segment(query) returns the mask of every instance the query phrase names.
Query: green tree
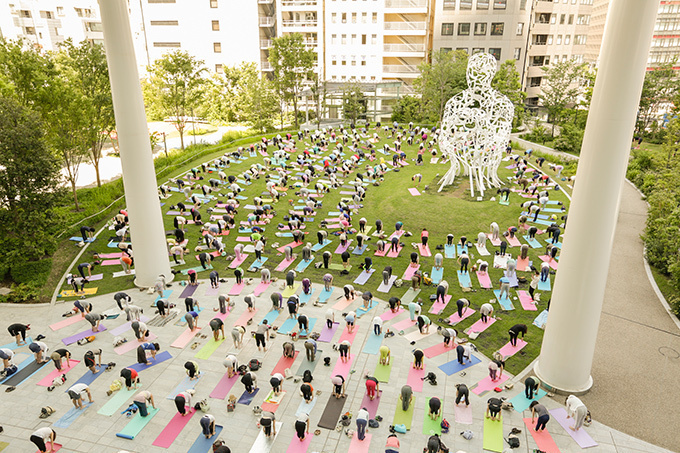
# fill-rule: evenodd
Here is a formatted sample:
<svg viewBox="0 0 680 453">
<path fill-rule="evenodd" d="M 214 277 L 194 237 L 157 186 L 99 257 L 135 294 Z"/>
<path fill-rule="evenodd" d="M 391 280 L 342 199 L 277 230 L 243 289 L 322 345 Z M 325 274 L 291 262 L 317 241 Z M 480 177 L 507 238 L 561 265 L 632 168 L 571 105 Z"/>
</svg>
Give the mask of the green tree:
<svg viewBox="0 0 680 453">
<path fill-rule="evenodd" d="M 273 67 L 274 85 L 281 98 L 282 103 L 293 102 L 295 128 L 298 128 L 298 99 L 304 86 L 305 81 L 313 79 L 313 65 L 317 58 L 315 52 L 304 45 L 303 36 L 298 33 L 292 33 L 274 39 L 269 54 L 269 61 Z M 281 115 L 283 119 L 283 106 Z"/>
<path fill-rule="evenodd" d="M 51 81 L 56 75 L 56 68 L 49 54 L 40 53 L 37 48 L 28 42 L 21 40 L 16 41 L 0 39 L 0 72 L 2 76 L 5 94 L 11 92 L 22 106 L 30 108 L 37 112 L 44 118 L 50 104 Z"/>
<path fill-rule="evenodd" d="M 367 110 L 367 100 L 365 95 L 363 92 L 360 84 L 356 82 L 352 82 L 345 85 L 343 89 L 342 98 L 342 109 L 344 118 L 355 124 L 358 119 L 364 118 Z"/>
<path fill-rule="evenodd" d="M 674 69 L 675 62 L 668 62 L 652 70 L 646 72 L 639 105 L 637 132 L 644 134 L 659 119 L 661 107 L 665 104 L 676 100 L 679 93 L 680 82 Z"/>
<path fill-rule="evenodd" d="M 236 103 L 236 98 L 235 87 L 237 79 L 238 67 L 233 68 L 226 68 L 223 74 L 212 73 L 206 80 L 202 88 L 201 102 L 197 109 L 199 115 L 214 123 L 227 123 L 237 121 L 238 111 Z"/>
<path fill-rule="evenodd" d="M 240 68 L 240 72 L 236 86 L 236 104 L 237 108 L 240 113 L 240 119 L 247 121 L 252 124 L 253 128 L 259 131 L 265 131 L 272 126 L 273 122 L 272 112 L 277 108 L 277 97 L 272 84 L 269 80 L 261 75 L 254 63 L 243 63 Z"/>
<path fill-rule="evenodd" d="M 573 106 L 577 104 L 579 97 L 583 95 L 584 91 L 582 83 L 582 79 L 586 70 L 586 64 L 577 63 L 573 60 L 567 60 L 554 63 L 548 67 L 542 67 L 544 74 L 542 86 L 542 91 L 539 96 L 542 106 L 548 111 L 548 119 L 552 124 L 552 128 L 551 135 L 554 136 L 555 125 L 563 122 L 565 111 L 568 106 Z"/>
<path fill-rule="evenodd" d="M 43 124 L 38 115 L 20 105 L 17 100 L 7 97 L 0 97 L 0 247 L 3 252 L 0 256 L 0 273 L 5 273 L 29 261 L 34 261 L 52 253 L 56 250 L 55 232 L 61 227 L 62 221 L 53 208 L 63 195 L 59 186 L 61 177 L 58 164 L 46 144 L 43 132 Z"/>
<path fill-rule="evenodd" d="M 154 62 L 149 68 L 149 76 L 148 83 L 144 84 L 146 103 L 151 106 L 152 111 L 161 112 L 164 118 L 169 117 L 180 136 L 181 148 L 184 149 L 184 133 L 189 117 L 194 115 L 195 110 L 199 106 L 202 91 L 201 89 L 205 81 L 203 61 L 197 59 L 184 51 L 177 50 L 166 54 Z"/>
<path fill-rule="evenodd" d="M 492 87 L 509 98 L 514 106 L 514 110 L 513 127 L 517 127 L 521 126 L 524 120 L 524 102 L 526 98 L 526 92 L 523 91 L 521 86 L 520 75 L 516 68 L 516 64 L 515 60 L 506 60 L 499 68 L 492 82 Z"/>
<path fill-rule="evenodd" d="M 94 167 L 96 173 L 97 185 L 101 187 L 100 170 L 99 166 L 102 155 L 102 148 L 104 143 L 115 128 L 115 121 L 106 54 L 103 46 L 99 44 L 94 44 L 84 41 L 76 46 L 70 39 L 61 44 L 61 48 L 55 59 L 58 64 L 71 69 L 64 75 L 70 75 L 69 82 L 80 92 L 84 103 L 81 107 L 85 113 L 86 124 L 83 136 L 89 148 L 89 159 Z"/>
<path fill-rule="evenodd" d="M 391 120 L 401 123 L 414 122 L 422 121 L 422 107 L 420 99 L 414 96 L 404 96 L 399 98 L 393 108 L 391 116 Z"/>
<path fill-rule="evenodd" d="M 431 56 L 431 62 L 423 62 L 418 67 L 420 75 L 414 82 L 415 87 L 422 100 L 423 112 L 423 119 L 434 122 L 441 122 L 446 102 L 453 96 L 467 88 L 466 74 L 468 57 L 467 53 L 461 50 L 451 51 L 440 50 L 439 52 L 433 52 Z"/>
</svg>

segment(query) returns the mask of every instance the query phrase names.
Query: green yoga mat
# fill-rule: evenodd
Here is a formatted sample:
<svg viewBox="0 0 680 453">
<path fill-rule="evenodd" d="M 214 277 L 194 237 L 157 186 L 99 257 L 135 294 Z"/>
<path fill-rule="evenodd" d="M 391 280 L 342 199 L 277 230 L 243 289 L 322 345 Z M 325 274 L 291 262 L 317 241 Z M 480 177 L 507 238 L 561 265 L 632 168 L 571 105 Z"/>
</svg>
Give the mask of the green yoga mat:
<svg viewBox="0 0 680 453">
<path fill-rule="evenodd" d="M 0 451 L 2 451 L 11 444 L 8 444 L 10 443 L 5 442 L 0 442 Z"/>
<path fill-rule="evenodd" d="M 159 410 L 158 408 L 154 409 L 152 408 L 148 410 L 148 415 L 145 417 L 141 417 L 139 413 L 132 418 L 121 432 L 117 433 L 116 436 L 125 438 L 134 439 L 158 412 Z"/>
<path fill-rule="evenodd" d="M 490 419 L 485 417 L 484 421 L 483 436 L 483 448 L 486 450 L 502 453 L 504 448 L 503 431 L 503 423 L 501 417 L 501 421 L 491 421 Z"/>
<path fill-rule="evenodd" d="M 437 434 L 441 436 L 442 409 L 440 409 L 440 415 L 433 421 L 428 414 L 429 412 L 429 403 L 430 397 L 426 398 L 425 411 L 425 416 L 423 424 L 423 434 L 430 436 Z"/>
<path fill-rule="evenodd" d="M 346 268 L 341 264 L 329 264 L 329 269 L 342 271 L 343 270 Z M 353 268 L 352 267 L 351 265 L 347 267 L 346 270 L 349 271 Z"/>
<path fill-rule="evenodd" d="M 223 339 L 216 341 L 212 337 L 201 349 L 195 356 L 196 358 L 205 359 L 209 359 L 210 357 L 216 350 L 224 341 Z"/>
<path fill-rule="evenodd" d="M 393 425 L 402 424 L 406 426 L 407 430 L 411 430 L 412 421 L 416 399 L 415 394 L 407 411 L 403 411 L 401 406 L 401 402 L 398 401 L 393 421 Z"/>
<path fill-rule="evenodd" d="M 139 384 L 137 389 L 132 388 L 131 390 L 128 390 L 124 387 L 113 395 L 105 405 L 100 408 L 97 413 L 102 415 L 111 416 L 117 413 L 122 404 L 123 404 L 137 392 L 139 392 L 141 387 Z"/>
<path fill-rule="evenodd" d="M 388 383 L 391 372 L 392 362 L 387 365 L 382 365 L 379 363 L 377 364 L 374 372 L 374 376 L 379 382 Z"/>
<path fill-rule="evenodd" d="M 208 270 L 212 270 L 213 268 L 213 266 L 212 265 L 208 265 L 206 269 L 201 266 L 196 267 L 182 270 L 181 273 L 184 275 L 188 275 L 189 270 L 193 270 L 197 272 L 202 272 Z"/>
</svg>

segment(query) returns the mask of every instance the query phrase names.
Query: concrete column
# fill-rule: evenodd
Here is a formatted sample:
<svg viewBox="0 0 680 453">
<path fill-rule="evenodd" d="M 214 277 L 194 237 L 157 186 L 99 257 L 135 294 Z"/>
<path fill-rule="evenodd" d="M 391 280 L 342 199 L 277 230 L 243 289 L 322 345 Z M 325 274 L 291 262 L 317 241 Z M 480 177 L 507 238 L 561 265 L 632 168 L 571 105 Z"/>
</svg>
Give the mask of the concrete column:
<svg viewBox="0 0 680 453">
<path fill-rule="evenodd" d="M 124 186 L 135 262 L 135 285 L 142 287 L 148 287 L 153 285 L 159 274 L 165 275 L 167 281 L 171 281 L 173 277 L 170 268 L 155 174 L 146 118 L 130 26 L 126 0 L 99 0 L 104 34 L 104 38 L 119 142 Z"/>
<path fill-rule="evenodd" d="M 590 374 L 606 284 L 621 191 L 627 165 L 636 115 L 659 1 L 613 0 L 610 4 L 601 51 L 600 64 L 585 132 L 565 237 L 540 356 L 534 370 L 539 378 L 549 387 L 562 392 L 583 393 L 589 390 L 593 382 Z"/>
</svg>

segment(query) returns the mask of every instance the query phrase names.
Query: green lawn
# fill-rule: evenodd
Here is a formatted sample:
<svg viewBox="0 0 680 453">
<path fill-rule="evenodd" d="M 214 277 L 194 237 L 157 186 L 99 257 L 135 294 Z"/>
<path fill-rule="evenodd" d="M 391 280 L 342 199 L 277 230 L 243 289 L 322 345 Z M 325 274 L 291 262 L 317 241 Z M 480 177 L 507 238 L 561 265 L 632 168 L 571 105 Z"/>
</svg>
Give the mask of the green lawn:
<svg viewBox="0 0 680 453">
<path fill-rule="evenodd" d="M 352 255 L 350 262 L 355 266 L 348 276 L 341 276 L 338 271 L 331 271 L 334 275 L 334 285 L 340 287 L 353 281 L 360 272 L 357 267 L 367 255 L 371 257 L 376 272 L 361 290 L 370 290 L 375 296 L 385 300 L 393 296 L 402 297 L 407 288 L 393 288 L 388 295 L 377 292 L 383 267 L 391 265 L 399 278 L 408 266 L 410 253 L 416 250 L 409 244 L 419 242 L 422 227 L 430 231 L 430 249 L 434 255 L 436 245 L 445 243 L 446 234 L 453 233 L 457 239 L 464 234 L 472 242 L 480 231 L 488 232 L 490 223 L 496 221 L 503 230 L 516 224 L 521 210 L 519 204 L 526 200 L 513 193 L 509 207 L 490 200 L 496 191 L 488 191 L 483 201 L 476 201 L 469 196 L 467 179 L 458 179 L 456 184 L 438 193 L 437 181 L 449 168 L 448 164 L 430 164 L 427 154 L 424 166 L 414 166 L 416 146 L 409 146 L 404 142 L 403 148 L 407 153 L 411 164 L 399 172 L 389 171 L 380 187 L 369 186 L 363 208 L 353 219 L 356 226 L 360 217 L 366 217 L 372 227 L 377 217 L 382 220 L 389 236 L 397 221 L 402 221 L 406 230 L 413 233 L 412 237 L 401 237 L 406 246 L 398 259 L 374 257 L 376 238 L 371 236 L 368 250 L 362 256 Z M 499 321 L 474 341 L 480 351 L 489 356 L 508 341 L 507 329 L 518 322 L 529 325 L 528 346 L 506 364 L 511 373 L 518 373 L 538 355 L 543 331 L 532 325 L 533 319 L 543 310 L 550 295 L 545 293 L 536 312 L 524 312 L 518 300 L 513 301 L 516 309 L 510 312 L 498 311 L 500 306 L 495 304 Z M 456 260 L 444 259 L 444 278 L 449 282 L 452 301 L 441 316 L 430 315 L 434 320 L 454 314 L 456 298 L 467 297 L 475 309 L 494 297 L 492 292 L 480 289 L 476 276 L 470 275 L 476 292 L 462 293 L 456 277 L 457 264 Z M 273 271 L 282 258 L 271 245 L 275 243 L 285 245 L 292 239 L 274 237 L 275 225 L 282 222 L 290 199 L 297 201 L 296 196 L 282 196 L 277 215 L 266 229 L 268 266 L 273 276 L 281 278 L 284 274 Z M 89 285 L 98 287 L 98 295 L 133 288 L 132 277 L 111 278 L 109 274 L 122 268 L 116 265 L 96 268 L 94 273 L 105 272 L 105 279 Z M 315 224 L 307 227 L 309 242 L 315 243 L 319 220 L 329 217 L 328 211 L 337 211 L 336 205 L 342 196 L 335 190 L 323 197 L 323 208 L 317 214 Z M 87 249 L 80 262 L 90 261 L 93 253 L 117 252 L 117 249 L 106 247 L 107 231 Z M 192 250 L 200 241 L 199 226 L 188 225 L 189 251 L 186 268 L 198 265 Z M 244 204 L 251 202 L 254 196 L 265 190 L 264 177 L 249 185 L 242 194 L 249 198 Z M 213 263 L 222 278 L 229 278 L 228 288 L 233 281 L 233 275 L 224 258 L 217 258 Z M 238 174 L 254 163 L 263 161 L 259 154 L 224 171 L 228 174 Z M 414 186 L 410 177 L 417 173 L 423 173 L 423 181 L 420 186 L 421 196 L 413 198 L 406 189 Z M 311 265 L 299 278 L 307 277 L 318 283 L 325 271 Z M 164 200 L 163 213 L 168 212 L 169 206 L 183 200 L 183 195 L 174 192 L 171 198 Z M 228 252 L 233 250 L 238 232 L 232 231 L 230 235 L 222 238 Z M 420 297 L 425 301 L 424 312 L 430 308 L 429 295 L 435 292 L 435 287 L 424 287 Z M 433 257 L 421 258 L 421 271 L 430 273 L 434 261 Z M 455 327 L 461 332 L 475 322 L 480 316 L 474 315 Z M 536 264 L 541 263 L 537 255 L 545 253 L 545 248 L 530 250 L 530 259 Z M 498 269 L 490 269 L 491 279 L 495 286 L 503 271 Z M 502 163 L 500 177 L 505 181 L 513 174 Z M 173 230 L 173 216 L 164 216 L 165 230 Z M 568 200 L 562 192 L 554 192 L 552 198 L 564 202 L 568 207 Z M 379 149 L 385 141 L 391 144 L 394 139 L 385 138 L 385 131 L 380 131 L 382 141 L 375 145 Z M 338 243 L 337 237 L 330 235 L 334 242 L 324 249 L 333 252 Z M 241 209 L 235 221 L 244 220 L 249 210 Z M 210 218 L 205 208 L 214 203 L 201 207 L 204 221 Z M 477 261 L 476 250 L 473 246 L 472 262 Z M 517 256 L 520 248 L 511 248 L 512 255 Z M 487 241 L 487 248 L 493 253 L 495 248 Z M 487 256 L 486 260 L 492 265 L 494 256 Z M 321 252 L 316 252 L 316 261 L 321 261 Z M 340 262 L 340 255 L 334 255 L 334 262 Z M 245 264 L 252 263 L 255 256 L 251 256 Z M 247 275 L 259 279 L 259 273 Z M 202 159 L 208 162 L 214 155 Z M 378 157 L 392 158 L 378 153 Z M 207 278 L 207 273 L 202 273 L 201 278 Z"/>
</svg>

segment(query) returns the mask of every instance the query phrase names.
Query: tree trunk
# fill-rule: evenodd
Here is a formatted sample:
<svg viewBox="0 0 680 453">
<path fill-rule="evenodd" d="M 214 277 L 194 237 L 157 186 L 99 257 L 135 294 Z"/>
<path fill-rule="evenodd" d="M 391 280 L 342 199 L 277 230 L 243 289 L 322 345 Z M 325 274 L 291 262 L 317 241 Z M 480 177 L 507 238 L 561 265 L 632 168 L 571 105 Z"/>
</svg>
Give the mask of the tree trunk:
<svg viewBox="0 0 680 453">
<path fill-rule="evenodd" d="M 293 97 L 294 113 L 294 121 L 295 127 L 297 130 L 298 126 L 298 111 L 297 100 L 297 96 L 295 93 Z"/>
<path fill-rule="evenodd" d="M 93 158 L 93 165 L 95 169 L 97 183 L 97 187 L 101 187 L 100 171 L 99 166 L 99 159 L 95 160 Z"/>
<path fill-rule="evenodd" d="M 79 210 L 79 206 L 78 202 L 76 186 L 76 182 L 74 178 L 71 178 L 71 182 L 72 192 L 74 198 L 75 208 L 77 212 Z"/>
<path fill-rule="evenodd" d="M 180 135 L 181 147 L 182 151 L 183 150 L 185 149 L 184 145 L 183 134 L 183 130 L 178 130 Z"/>
</svg>

